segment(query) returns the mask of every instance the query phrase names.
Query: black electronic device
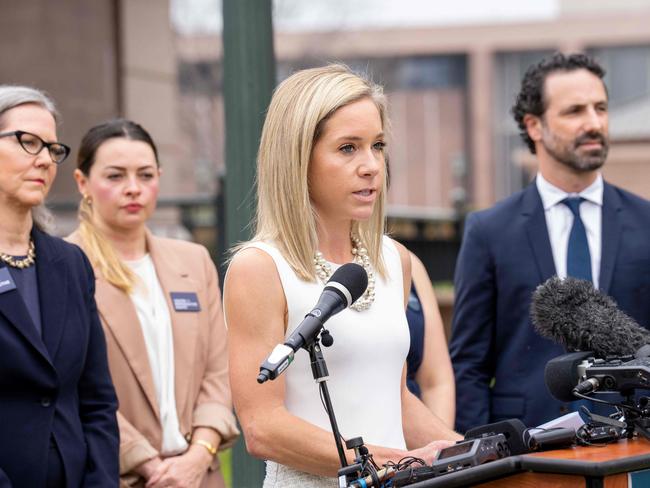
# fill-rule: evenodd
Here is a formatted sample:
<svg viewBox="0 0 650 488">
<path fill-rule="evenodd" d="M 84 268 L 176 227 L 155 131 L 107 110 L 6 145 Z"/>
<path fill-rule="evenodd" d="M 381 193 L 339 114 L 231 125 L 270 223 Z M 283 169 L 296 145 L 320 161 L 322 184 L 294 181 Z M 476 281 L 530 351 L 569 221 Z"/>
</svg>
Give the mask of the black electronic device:
<svg viewBox="0 0 650 488">
<path fill-rule="evenodd" d="M 408 486 L 415 483 L 433 478 L 436 476 L 436 469 L 430 466 L 419 466 L 417 467 L 411 467 L 400 470 L 395 474 L 391 480 L 391 486 L 398 487 Z"/>
<path fill-rule="evenodd" d="M 577 439 L 578 443 L 584 445 L 601 444 L 605 444 L 617 441 L 623 437 L 624 432 L 624 428 L 602 425 L 585 424 L 578 429 L 577 434 Z"/>
<path fill-rule="evenodd" d="M 648 397 L 642 396 L 636 403 L 635 396 L 637 390 L 650 390 L 650 357 L 644 355 L 597 358 L 588 352 L 574 352 L 555 358 L 547 363 L 545 371 L 545 381 L 552 395 L 562 401 L 570 401 L 579 398 L 590 399 L 616 407 L 617 415 L 621 415 L 622 426 L 620 430 L 598 430 L 593 433 L 593 441 L 583 432 L 578 436 L 578 440 L 589 443 L 616 440 L 617 436 L 630 438 L 636 431 L 650 441 L 650 401 Z M 613 393 L 621 393 L 625 399 L 621 402 L 610 402 L 606 400 L 595 398 L 599 393 Z"/>
<path fill-rule="evenodd" d="M 553 450 L 568 447 L 576 442 L 576 431 L 572 428 L 555 427 L 557 428 L 553 428 L 536 431 L 529 435 L 528 444 L 530 451 L 536 451 Z"/>
<path fill-rule="evenodd" d="M 525 439 L 526 427 L 521 420 L 515 418 L 513 419 L 508 419 L 472 428 L 465 433 L 464 439 L 469 440 L 490 435 L 503 434 L 505 437 L 512 455 L 524 454 L 530 451 Z"/>
<path fill-rule="evenodd" d="M 584 369 L 584 381 L 592 380 L 590 383 L 593 387 L 592 391 L 625 392 L 636 389 L 646 389 L 650 388 L 650 358 L 647 357 L 635 359 L 631 357 L 621 357 L 623 358 L 601 359 L 594 359 L 592 363 Z M 580 388 L 579 384 L 576 388 Z"/>
<path fill-rule="evenodd" d="M 576 399 L 575 392 L 584 395 L 599 392 L 615 392 L 627 394 L 636 389 L 650 389 L 650 357 L 634 358 L 630 356 L 604 358 L 606 359 L 595 358 L 588 352 L 576 352 L 557 357 L 547 363 L 545 371 L 545 382 L 551 394 L 561 401 L 571 401 Z"/>
<path fill-rule="evenodd" d="M 510 450 L 506 438 L 503 434 L 496 434 L 458 442 L 454 445 L 441 450 L 432 465 L 435 476 L 441 475 L 480 465 L 488 462 L 503 458 L 510 455 Z"/>
</svg>

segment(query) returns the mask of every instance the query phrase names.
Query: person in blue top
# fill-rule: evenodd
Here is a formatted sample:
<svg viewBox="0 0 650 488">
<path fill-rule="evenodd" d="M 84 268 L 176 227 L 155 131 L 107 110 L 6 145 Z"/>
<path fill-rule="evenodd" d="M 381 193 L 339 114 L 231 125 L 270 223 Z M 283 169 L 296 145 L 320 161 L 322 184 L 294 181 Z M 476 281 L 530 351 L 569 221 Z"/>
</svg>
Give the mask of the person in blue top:
<svg viewBox="0 0 650 488">
<path fill-rule="evenodd" d="M 434 413 L 450 427 L 454 426 L 455 412 L 455 383 L 442 320 L 437 301 L 429 276 L 421 260 L 410 251 L 412 280 L 406 314 L 411 337 L 410 347 L 407 358 L 407 387 L 414 394 Z"/>
</svg>

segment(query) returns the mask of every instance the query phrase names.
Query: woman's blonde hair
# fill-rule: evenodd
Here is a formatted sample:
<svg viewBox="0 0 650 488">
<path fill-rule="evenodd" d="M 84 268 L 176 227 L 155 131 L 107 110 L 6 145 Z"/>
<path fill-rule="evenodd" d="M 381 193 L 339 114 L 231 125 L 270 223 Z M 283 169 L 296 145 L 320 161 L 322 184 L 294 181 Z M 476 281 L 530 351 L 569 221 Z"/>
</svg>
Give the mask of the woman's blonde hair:
<svg viewBox="0 0 650 488">
<path fill-rule="evenodd" d="M 79 232 L 85 251 L 95 270 L 99 271 L 105 280 L 124 292 L 129 293 L 133 288 L 136 282 L 136 275 L 122 260 L 118 255 L 112 244 L 103 234 L 94 221 L 92 205 L 91 201 L 85 195 L 80 201 L 78 214 L 80 222 Z M 133 121 L 118 118 L 107 121 L 91 128 L 82 139 L 77 158 L 77 168 L 88 178 L 98 150 L 101 145 L 109 139 L 120 138 L 145 142 L 151 147 L 158 165 L 158 154 L 156 146 L 149 133 L 141 126 Z"/>
<path fill-rule="evenodd" d="M 312 282 L 316 277 L 313 259 L 318 245 L 316 226 L 317 217 L 310 201 L 308 182 L 308 172 L 313 146 L 323 132 L 325 123 L 340 108 L 365 98 L 372 100 L 378 109 L 383 129 L 387 131 L 386 101 L 381 87 L 362 76 L 354 73 L 345 65 L 333 64 L 327 66 L 299 71 L 285 80 L 276 88 L 269 107 L 262 132 L 258 155 L 257 185 L 258 195 L 255 241 L 270 241 L 275 243 L 298 276 Z M 358 236 L 367 248 L 372 264 L 380 274 L 385 275 L 381 249 L 385 223 L 385 199 L 386 191 L 384 178 L 384 186 L 379 194 L 371 218 L 365 222 L 354 222 L 351 231 Z"/>
</svg>

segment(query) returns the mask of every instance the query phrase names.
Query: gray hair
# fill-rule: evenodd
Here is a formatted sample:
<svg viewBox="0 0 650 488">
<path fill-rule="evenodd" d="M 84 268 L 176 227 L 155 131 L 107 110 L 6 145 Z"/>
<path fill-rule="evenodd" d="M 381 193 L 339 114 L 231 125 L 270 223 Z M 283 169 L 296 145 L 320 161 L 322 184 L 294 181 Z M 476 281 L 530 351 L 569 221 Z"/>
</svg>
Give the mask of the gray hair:
<svg viewBox="0 0 650 488">
<path fill-rule="evenodd" d="M 3 119 L 6 112 L 18 106 L 26 104 L 35 104 L 40 106 L 50 112 L 58 124 L 60 117 L 54 102 L 45 92 L 31 87 L 15 85 L 0 85 L 0 130 L 3 126 Z M 32 209 L 32 216 L 34 224 L 37 228 L 43 231 L 48 231 L 52 229 L 53 218 L 51 212 L 44 205 L 40 205 Z"/>
<path fill-rule="evenodd" d="M 15 85 L 0 85 L 0 129 L 2 126 L 2 118 L 5 112 L 20 105 L 31 103 L 41 106 L 51 113 L 58 124 L 59 120 L 59 115 L 54 102 L 45 92 L 31 87 Z"/>
</svg>

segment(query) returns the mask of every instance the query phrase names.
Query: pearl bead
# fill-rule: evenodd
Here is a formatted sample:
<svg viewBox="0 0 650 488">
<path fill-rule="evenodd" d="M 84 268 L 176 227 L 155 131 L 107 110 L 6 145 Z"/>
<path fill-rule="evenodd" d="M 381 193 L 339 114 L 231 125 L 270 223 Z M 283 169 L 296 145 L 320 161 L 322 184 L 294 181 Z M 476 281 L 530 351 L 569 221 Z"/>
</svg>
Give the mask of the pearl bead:
<svg viewBox="0 0 650 488">
<path fill-rule="evenodd" d="M 368 309 L 374 301 L 375 297 L 375 279 L 367 249 L 361 245 L 361 241 L 356 236 L 351 236 L 353 261 L 363 267 L 367 274 L 368 278 L 368 284 L 364 293 L 355 303 L 350 306 L 353 310 L 360 311 Z M 318 278 L 325 282 L 331 277 L 331 266 L 327 262 L 320 251 L 316 251 L 314 258 L 315 270 Z"/>
</svg>

